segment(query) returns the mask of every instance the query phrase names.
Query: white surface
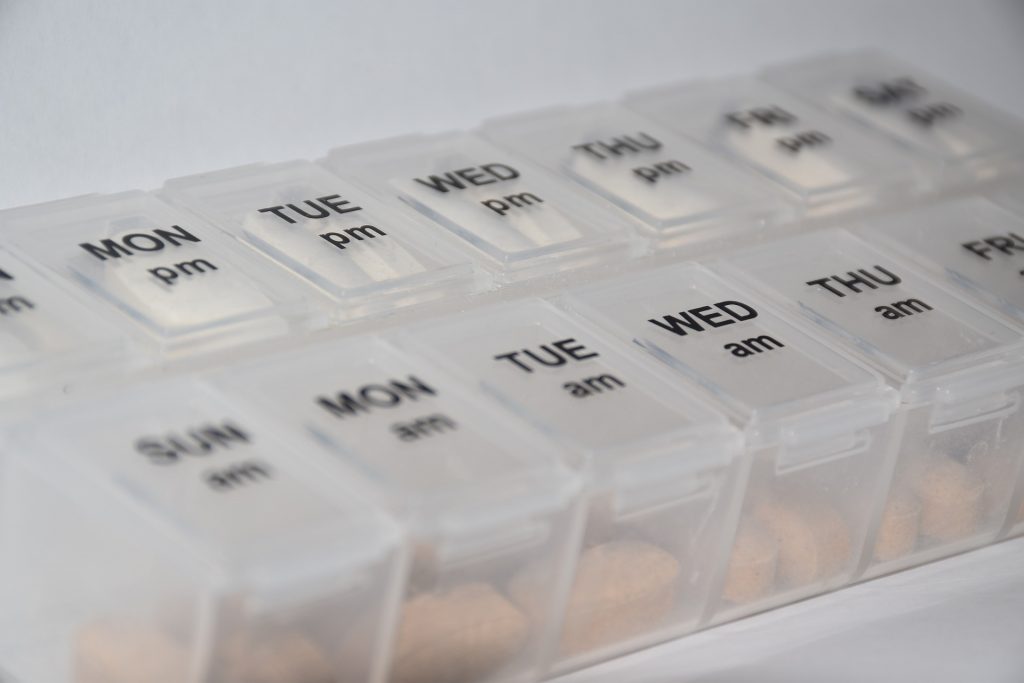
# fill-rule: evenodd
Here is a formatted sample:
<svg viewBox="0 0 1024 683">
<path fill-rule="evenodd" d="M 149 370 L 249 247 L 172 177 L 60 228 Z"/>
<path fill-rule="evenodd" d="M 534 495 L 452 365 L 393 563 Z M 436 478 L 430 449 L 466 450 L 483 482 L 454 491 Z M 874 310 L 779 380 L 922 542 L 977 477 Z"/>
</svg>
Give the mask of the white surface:
<svg viewBox="0 0 1024 683">
<path fill-rule="evenodd" d="M 343 3 L 330 1 L 208 0 L 0 0 L 0 208 L 84 193 L 155 187 L 167 178 L 252 162 L 321 156 L 329 147 L 396 134 L 471 126 L 488 116 L 559 103 L 585 103 L 665 81 L 749 72 L 772 62 L 841 48 L 878 47 L 917 64 L 1015 114 L 1024 115 L 1024 3 L 1012 0 L 911 0 L 675 2 L 501 0 Z M 1012 542 L 713 630 L 570 677 L 564 683 L 845 683 L 849 682 L 1018 683 L 1024 679 L 1024 541 Z"/>
<path fill-rule="evenodd" d="M 404 133 L 472 126 L 487 116 L 560 103 L 579 103 L 620 96 L 623 91 L 673 80 L 748 72 L 772 62 L 835 49 L 875 46 L 916 63 L 1006 109 L 1024 115 L 1024 4 L 1018 0 L 905 0 L 726 2 L 485 0 L 380 1 L 372 2 L 237 0 L 0 0 L 0 208 L 89 192 L 154 187 L 167 178 L 251 162 L 317 156 L 336 145 Z"/>
<path fill-rule="evenodd" d="M 863 584 L 694 635 L 558 679 L 554 683 L 905 683 L 1020 683 L 1024 678 L 1024 539 L 1019 539 Z"/>
</svg>

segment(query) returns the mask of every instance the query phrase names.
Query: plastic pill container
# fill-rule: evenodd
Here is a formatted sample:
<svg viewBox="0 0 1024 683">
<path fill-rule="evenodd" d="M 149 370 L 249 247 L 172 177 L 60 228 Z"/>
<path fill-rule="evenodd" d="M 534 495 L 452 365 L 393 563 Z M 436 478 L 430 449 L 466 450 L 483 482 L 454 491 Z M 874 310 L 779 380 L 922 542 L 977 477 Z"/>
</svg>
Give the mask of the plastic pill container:
<svg viewBox="0 0 1024 683">
<path fill-rule="evenodd" d="M 1021 391 L 1024 384 L 1024 341 L 1020 329 L 934 282 L 911 267 L 843 230 L 826 230 L 729 255 L 722 263 L 722 271 L 808 321 L 821 334 L 877 368 L 900 394 L 902 441 L 894 480 L 879 522 L 875 548 L 867 563 L 866 576 L 875 576 L 990 543 L 1004 527 L 1024 453 L 1024 415 L 1021 410 Z"/>
<path fill-rule="evenodd" d="M 575 668 L 693 630 L 705 610 L 739 508 L 738 485 L 746 471 L 739 433 L 719 414 L 616 347 L 601 332 L 539 300 L 526 300 L 415 326 L 401 333 L 398 341 L 537 426 L 561 444 L 587 478 L 584 540 L 566 610 L 554 669 Z M 530 567 L 511 580 L 512 594 L 531 612 L 540 606 L 531 604 L 541 577 Z"/>
<path fill-rule="evenodd" d="M 406 566 L 405 546 L 397 523 L 360 496 L 349 480 L 305 457 L 312 445 L 284 434 L 280 425 L 238 409 L 192 381 L 178 380 L 138 386 L 41 416 L 23 427 L 6 447 L 0 501 L 0 592 L 0 658 L 18 680 L 65 683 L 320 683 L 327 681 L 380 681 Z"/>
<path fill-rule="evenodd" d="M 410 136 L 333 150 L 324 162 L 328 167 L 392 200 L 400 200 L 434 221 L 471 247 L 479 262 L 501 283 L 565 272 L 575 268 L 611 262 L 645 251 L 647 245 L 637 238 L 633 223 L 592 204 L 590 198 L 548 171 L 469 133 L 451 133 L 429 136 Z"/>
<path fill-rule="evenodd" d="M 309 435 L 322 444 L 336 463 L 362 475 L 373 494 L 404 523 L 412 540 L 412 567 L 404 590 L 400 624 L 391 643 L 390 683 L 482 683 L 531 680 L 540 676 L 549 652 L 557 643 L 560 608 L 564 603 L 579 542 L 581 482 L 544 437 L 476 397 L 467 396 L 431 362 L 408 356 L 380 338 L 362 337 L 332 342 L 240 365 L 220 372 L 214 380 L 223 391 Z M 521 581 L 527 571 L 533 581 Z"/>
<path fill-rule="evenodd" d="M 803 332 L 737 287 L 696 264 L 684 264 L 570 290 L 560 302 L 570 311 L 598 323 L 619 341 L 633 344 L 663 363 L 676 381 L 701 389 L 703 396 L 723 410 L 744 433 L 751 463 L 738 524 L 726 533 L 731 546 L 723 566 L 717 572 L 705 622 L 725 621 L 845 585 L 852 578 L 865 548 L 873 517 L 889 484 L 895 445 L 889 424 L 897 400 L 880 376 Z"/>
</svg>

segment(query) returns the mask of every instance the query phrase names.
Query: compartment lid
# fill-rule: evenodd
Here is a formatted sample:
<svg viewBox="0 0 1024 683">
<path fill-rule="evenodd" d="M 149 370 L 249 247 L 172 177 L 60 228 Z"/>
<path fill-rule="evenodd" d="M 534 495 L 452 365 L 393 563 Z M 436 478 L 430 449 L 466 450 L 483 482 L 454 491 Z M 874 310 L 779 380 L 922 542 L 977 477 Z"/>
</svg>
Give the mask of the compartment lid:
<svg viewBox="0 0 1024 683">
<path fill-rule="evenodd" d="M 182 348 L 191 344 L 284 333 L 292 322 L 315 318 L 314 291 L 304 288 L 271 264 L 249 260 L 214 227 L 141 191 L 109 195 L 91 195 L 0 212 L 0 230 L 13 249 L 79 288 L 117 308 L 161 346 Z"/>
<path fill-rule="evenodd" d="M 945 289 L 914 270 L 907 263 L 888 256 L 845 231 L 833 228 L 753 248 L 728 256 L 721 263 L 724 272 L 816 324 L 819 330 L 843 341 L 884 374 L 900 389 L 906 402 L 927 401 L 950 374 L 974 374 L 980 378 L 993 373 L 1011 386 L 1021 382 L 1024 369 L 1024 343 L 1020 331 L 978 306 Z"/>
<path fill-rule="evenodd" d="M 595 321 L 620 340 L 637 344 L 705 390 L 745 430 L 753 446 L 776 441 L 788 433 L 790 441 L 799 441 L 799 434 L 823 436 L 844 432 L 885 421 L 894 406 L 893 393 L 885 388 L 881 377 L 790 324 L 742 290 L 697 264 L 683 264 L 572 290 L 560 301 L 571 311 Z"/>
<path fill-rule="evenodd" d="M 486 137 L 533 160 L 590 189 L 657 230 L 662 237 L 711 225 L 738 221 L 748 230 L 783 219 L 791 210 L 780 192 L 750 172 L 721 158 L 691 140 L 675 134 L 660 125 L 616 104 L 602 104 L 586 106 L 554 108 L 491 120 L 480 131 Z"/>
<path fill-rule="evenodd" d="M 917 207 L 902 212 L 875 217 L 865 221 L 855 230 L 864 240 L 880 248 L 893 250 L 939 277 L 1019 320 L 1024 320 L 1024 291 L 1020 288 L 1024 274 L 1024 217 L 1016 215 L 979 196 L 970 196 Z"/>
<path fill-rule="evenodd" d="M 738 452 L 739 438 L 724 417 L 675 384 L 666 381 L 645 364 L 625 354 L 600 331 L 538 299 L 476 310 L 459 316 L 418 325 L 398 335 L 399 341 L 534 423 L 573 450 L 587 453 L 601 486 L 650 484 L 673 474 L 725 467 Z"/>
<path fill-rule="evenodd" d="M 580 482 L 562 463 L 552 445 L 518 420 L 497 410 L 479 397 L 467 396 L 432 363 L 408 356 L 377 337 L 358 337 L 331 342 L 231 367 L 214 376 L 215 384 L 230 395 L 247 401 L 312 435 L 351 469 L 361 473 L 397 512 L 422 533 L 505 523 L 539 511 L 562 507 L 575 495 Z"/>
<path fill-rule="evenodd" d="M 903 195 L 920 184 L 919 171 L 914 160 L 876 138 L 812 105 L 766 83 L 750 78 L 735 78 L 663 87 L 629 95 L 627 105 L 682 133 L 748 164 L 808 202 L 840 201 L 865 192 Z"/>
<path fill-rule="evenodd" d="M 77 296 L 14 258 L 7 250 L 0 249 L 0 375 L 4 378 L 0 385 L 0 398 L 40 388 L 73 374 L 89 372 L 129 359 L 131 353 L 126 333 L 102 312 L 89 307 Z"/>
<path fill-rule="evenodd" d="M 333 150 L 325 161 L 328 167 L 391 198 L 397 197 L 468 243 L 508 280 L 528 274 L 556 272 L 580 265 L 591 264 L 636 251 L 641 247 L 627 222 L 601 210 L 551 173 L 472 134 L 452 133 L 432 136 L 411 136 Z"/>
<path fill-rule="evenodd" d="M 164 541 L 180 540 L 195 553 L 217 563 L 222 571 L 244 572 L 291 565 L 284 574 L 302 573 L 304 566 L 314 571 L 325 563 L 337 568 L 362 563 L 397 545 L 396 526 L 357 492 L 352 482 L 303 457 L 310 444 L 288 439 L 277 424 L 243 411 L 195 381 L 174 380 L 122 388 L 115 394 L 98 396 L 36 418 L 17 430 L 11 450 L 23 464 L 66 488 L 88 495 L 91 505 L 106 505 L 111 498 L 122 499 L 139 512 L 126 520 L 121 508 L 112 507 L 117 523 L 162 532 Z"/>
<path fill-rule="evenodd" d="M 331 295 L 345 309 L 374 309 L 388 306 L 384 299 L 395 303 L 404 298 L 422 298 L 433 292 L 435 296 L 449 288 L 473 289 L 475 273 L 469 257 L 452 248 L 412 213 L 389 207 L 372 195 L 311 162 L 297 161 L 266 165 L 258 164 L 169 180 L 160 194 L 197 213 Z"/>
<path fill-rule="evenodd" d="M 874 51 L 859 51 L 843 54 L 834 54 L 794 63 L 779 65 L 764 71 L 767 80 L 880 131 L 910 148 L 947 163 L 1006 163 L 1015 158 L 1018 166 L 1024 156 L 1024 124 L 909 64 Z"/>
</svg>

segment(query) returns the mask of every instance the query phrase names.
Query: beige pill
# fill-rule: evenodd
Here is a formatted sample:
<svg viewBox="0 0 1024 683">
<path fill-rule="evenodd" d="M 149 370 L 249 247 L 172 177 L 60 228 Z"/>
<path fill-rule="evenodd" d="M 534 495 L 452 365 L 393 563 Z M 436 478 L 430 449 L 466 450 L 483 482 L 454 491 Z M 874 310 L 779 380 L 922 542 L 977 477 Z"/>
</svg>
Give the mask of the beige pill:
<svg viewBox="0 0 1024 683">
<path fill-rule="evenodd" d="M 850 541 L 848 529 L 840 513 L 832 507 L 824 504 L 790 504 L 779 501 L 763 502 L 756 507 L 754 516 L 763 525 L 779 546 L 779 556 L 777 574 L 780 581 L 787 586 L 802 586 L 833 575 L 845 565 L 850 556 Z"/>
<path fill-rule="evenodd" d="M 976 474 L 962 464 L 948 457 L 941 457 L 932 462 L 915 481 L 914 490 L 922 505 L 920 524 L 921 533 L 935 540 L 949 541 L 964 537 L 975 531 L 980 521 L 985 484 Z"/>
<path fill-rule="evenodd" d="M 681 571 L 679 563 L 672 555 L 651 543 L 630 540 L 604 543 L 591 547 L 581 555 L 567 605 L 560 647 L 561 655 L 574 655 L 645 633 L 662 624 L 673 609 Z M 544 579 L 528 568 L 515 577 L 510 585 L 510 595 L 529 613 L 538 614 L 538 597 L 543 595 Z"/>
<path fill-rule="evenodd" d="M 224 664 L 223 673 L 226 683 L 334 683 L 339 679 L 323 650 L 302 635 L 284 632 L 265 636 L 255 640 L 238 638 L 228 644 L 222 656 Z"/>
<path fill-rule="evenodd" d="M 919 523 L 922 506 L 915 496 L 906 491 L 898 490 L 891 494 L 884 509 L 873 551 L 873 559 L 879 562 L 886 562 L 907 555 L 914 549 L 919 531 Z"/>
<path fill-rule="evenodd" d="M 779 544 L 767 531 L 758 525 L 750 522 L 744 522 L 738 531 L 734 542 L 722 595 L 724 599 L 736 604 L 744 604 L 766 596 L 771 592 L 774 586 L 779 553 Z"/>
<path fill-rule="evenodd" d="M 78 633 L 75 641 L 74 672 L 74 683 L 181 683 L 188 680 L 188 657 L 185 649 L 160 632 L 135 624 L 101 621 L 84 626 Z"/>
<path fill-rule="evenodd" d="M 409 599 L 404 606 L 394 654 L 394 662 L 390 678 L 391 683 L 470 683 L 482 679 L 505 664 L 522 650 L 528 638 L 529 626 L 527 617 L 511 602 L 485 583 L 469 583 L 442 593 L 427 593 Z"/>
</svg>

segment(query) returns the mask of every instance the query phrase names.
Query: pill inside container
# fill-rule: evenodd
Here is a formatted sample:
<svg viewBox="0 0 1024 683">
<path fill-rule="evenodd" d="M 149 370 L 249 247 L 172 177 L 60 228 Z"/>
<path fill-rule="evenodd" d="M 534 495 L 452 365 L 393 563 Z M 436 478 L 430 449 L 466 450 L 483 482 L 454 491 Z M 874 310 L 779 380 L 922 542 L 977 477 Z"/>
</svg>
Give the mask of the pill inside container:
<svg viewBox="0 0 1024 683">
<path fill-rule="evenodd" d="M 17 678 L 61 683 L 320 683 L 339 680 L 379 680 L 384 664 L 378 652 L 393 625 L 404 571 L 404 544 L 397 524 L 355 490 L 350 480 L 321 468 L 305 456 L 312 444 L 282 436 L 280 426 L 236 408 L 197 383 L 183 380 L 142 385 L 39 417 L 16 435 L 4 461 L 2 586 L 4 610 L 0 616 L 0 656 Z"/>
<path fill-rule="evenodd" d="M 706 405 L 629 354 L 600 331 L 540 300 L 529 300 L 417 325 L 396 336 L 401 345 L 458 375 L 460 379 L 492 397 L 556 439 L 588 479 L 585 535 L 565 613 L 556 669 L 573 668 L 694 629 L 707 606 L 711 585 L 725 549 L 742 471 L 739 434 Z M 531 566 L 512 577 L 511 595 L 528 613 L 539 609 L 537 584 L 548 579 Z"/>
<path fill-rule="evenodd" d="M 1018 329 L 985 308 L 934 282 L 907 262 L 891 256 L 847 232 L 829 229 L 726 256 L 721 271 L 745 283 L 786 309 L 809 320 L 818 332 L 875 367 L 900 394 L 902 434 L 894 480 L 879 526 L 878 545 L 866 571 L 870 577 L 989 543 L 1005 528 L 1024 456 L 1024 419 L 1019 406 L 1024 378 L 1024 344 Z M 897 538 L 916 526 L 915 544 Z"/>
<path fill-rule="evenodd" d="M 412 539 L 412 566 L 405 589 L 399 627 L 392 645 L 389 680 L 395 683 L 516 681 L 540 674 L 547 647 L 557 638 L 556 626 L 578 542 L 580 478 L 564 465 L 550 443 L 524 423 L 465 393 L 434 364 L 408 356 L 380 338 L 366 337 L 336 341 L 233 367 L 218 374 L 214 381 L 225 392 L 283 420 L 319 440 L 333 463 L 361 474 L 368 489 L 403 521 Z M 511 590 L 513 579 L 529 567 L 540 579 L 523 592 Z"/>
<path fill-rule="evenodd" d="M 874 508 L 879 505 L 892 468 L 890 418 L 896 399 L 877 374 L 834 352 L 757 301 L 753 296 L 700 266 L 686 264 L 570 290 L 560 302 L 570 311 L 593 321 L 621 341 L 634 344 L 670 368 L 676 381 L 692 386 L 726 413 L 745 433 L 751 463 L 739 519 L 728 532 L 731 546 L 719 569 L 706 621 L 721 622 L 842 585 L 850 579 L 864 550 Z"/>
</svg>

